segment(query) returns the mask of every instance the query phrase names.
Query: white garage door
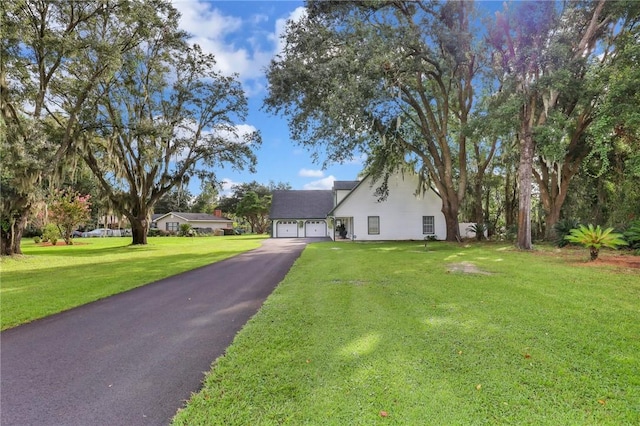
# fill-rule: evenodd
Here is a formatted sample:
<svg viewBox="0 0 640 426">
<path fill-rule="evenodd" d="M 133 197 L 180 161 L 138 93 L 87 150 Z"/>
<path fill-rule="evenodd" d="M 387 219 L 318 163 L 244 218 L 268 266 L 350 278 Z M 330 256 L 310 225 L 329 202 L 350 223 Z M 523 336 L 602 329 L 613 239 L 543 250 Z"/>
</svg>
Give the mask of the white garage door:
<svg viewBox="0 0 640 426">
<path fill-rule="evenodd" d="M 308 237 L 324 237 L 327 235 L 326 228 L 326 221 L 307 221 L 305 227 L 305 235 Z"/>
<path fill-rule="evenodd" d="M 297 221 L 285 221 L 277 223 L 276 232 L 276 237 L 280 238 L 289 237 L 298 237 L 298 225 Z"/>
</svg>

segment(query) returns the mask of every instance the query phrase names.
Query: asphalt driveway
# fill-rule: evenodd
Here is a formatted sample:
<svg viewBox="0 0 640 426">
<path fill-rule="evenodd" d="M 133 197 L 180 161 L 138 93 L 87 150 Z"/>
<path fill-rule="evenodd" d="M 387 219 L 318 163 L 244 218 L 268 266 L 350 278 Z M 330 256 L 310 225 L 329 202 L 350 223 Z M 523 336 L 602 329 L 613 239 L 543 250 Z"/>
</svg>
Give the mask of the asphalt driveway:
<svg viewBox="0 0 640 426">
<path fill-rule="evenodd" d="M 208 371 L 212 362 L 223 353 L 236 334 L 283 278 L 309 241 L 302 239 L 269 239 L 259 248 L 238 256 L 28 324 L 0 333 L 0 423 L 4 426 L 23 425 L 166 425 L 189 396 L 200 388 L 204 372 Z"/>
</svg>

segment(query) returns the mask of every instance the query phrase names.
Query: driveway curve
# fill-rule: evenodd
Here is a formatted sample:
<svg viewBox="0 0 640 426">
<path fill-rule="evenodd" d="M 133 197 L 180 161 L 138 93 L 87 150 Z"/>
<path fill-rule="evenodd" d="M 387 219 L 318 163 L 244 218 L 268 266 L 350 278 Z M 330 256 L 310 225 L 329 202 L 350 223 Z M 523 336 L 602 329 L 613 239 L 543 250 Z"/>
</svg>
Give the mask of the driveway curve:
<svg viewBox="0 0 640 426">
<path fill-rule="evenodd" d="M 40 320 L 2 332 L 0 336 L 0 424 L 5 425 L 166 425 L 189 396 L 200 388 L 204 376 L 215 359 L 221 355 L 247 320 L 257 312 L 266 298 L 283 278 L 310 240 L 302 239 L 268 239 L 258 249 Z"/>
</svg>

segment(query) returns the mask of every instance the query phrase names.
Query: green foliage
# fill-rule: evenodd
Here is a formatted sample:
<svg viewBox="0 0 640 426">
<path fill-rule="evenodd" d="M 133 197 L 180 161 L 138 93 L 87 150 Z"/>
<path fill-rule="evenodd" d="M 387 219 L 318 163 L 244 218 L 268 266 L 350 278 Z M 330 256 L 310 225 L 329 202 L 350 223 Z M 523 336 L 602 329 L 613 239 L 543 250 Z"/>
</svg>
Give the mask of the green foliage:
<svg viewBox="0 0 640 426">
<path fill-rule="evenodd" d="M 173 188 L 162 196 L 154 206 L 154 213 L 185 212 L 190 212 L 190 201 L 193 197 L 187 188 L 180 186 Z"/>
<path fill-rule="evenodd" d="M 41 181 L 57 182 L 65 169 L 75 169 L 75 154 L 80 146 L 80 139 L 91 134 L 91 125 L 85 121 L 90 115 L 96 99 L 108 92 L 101 84 L 116 74 L 122 63 L 122 57 L 131 49 L 147 40 L 153 27 L 166 29 L 164 19 L 171 15 L 171 4 L 164 0 L 152 0 L 144 2 L 106 2 L 99 0 L 84 0 L 80 2 L 68 2 L 53 0 L 26 0 L 2 2 L 2 66 L 0 70 L 0 93 L 2 98 L 0 106 L 0 134 L 8 136 L 0 138 L 0 156 L 4 164 L 12 164 L 2 170 L 2 199 L 1 221 L 9 226 L 2 233 L 2 254 L 19 254 L 22 231 L 34 205 Z M 5 245 L 5 241 L 11 241 L 11 246 Z"/>
<path fill-rule="evenodd" d="M 272 197 L 270 193 L 262 196 L 251 190 L 244 194 L 243 198 L 239 202 L 236 208 L 236 215 L 245 219 L 249 222 L 253 232 L 261 234 L 267 231 L 268 221 L 269 220 L 268 215 L 270 209 Z"/>
<path fill-rule="evenodd" d="M 179 227 L 179 235 L 182 236 L 195 236 L 196 233 L 192 228 L 191 224 L 187 223 L 181 223 Z"/>
<path fill-rule="evenodd" d="M 570 234 L 571 230 L 575 229 L 579 227 L 580 223 L 577 219 L 567 218 L 559 220 L 553 227 L 556 234 L 556 239 L 554 242 L 558 247 L 562 247 L 566 246 L 569 242 L 565 237 Z"/>
<path fill-rule="evenodd" d="M 640 220 L 636 220 L 631 223 L 629 227 L 623 234 L 624 238 L 627 242 L 630 248 L 636 250 L 640 250 Z"/>
<path fill-rule="evenodd" d="M 81 224 L 89 220 L 91 213 L 89 199 L 89 195 L 84 196 L 71 192 L 57 191 L 51 197 L 49 204 L 49 217 L 51 221 L 56 224 L 61 231 L 62 237 L 67 245 L 72 245 L 73 241 L 71 235 L 74 230 Z"/>
<path fill-rule="evenodd" d="M 202 182 L 200 189 L 201 190 L 200 194 L 196 196 L 190 208 L 190 211 L 196 213 L 206 213 L 213 214 L 216 207 L 216 201 L 218 197 L 218 190 L 214 184 L 210 182 Z"/>
<path fill-rule="evenodd" d="M 35 236 L 33 239 L 35 244 L 39 244 L 42 240 L 40 236 Z"/>
<path fill-rule="evenodd" d="M 325 2 L 313 1 L 308 3 L 309 13 L 303 20 L 289 22 L 286 31 L 286 49 L 271 64 L 267 72 L 270 93 L 265 101 L 268 111 L 287 115 L 293 140 L 310 149 L 316 158 L 325 150 L 326 158 L 324 164 L 348 161 L 363 152 L 367 153 L 366 171 L 377 181 L 380 199 L 387 196 L 387 178 L 401 166 L 419 173 L 424 183 L 433 183 L 445 203 L 449 203 L 445 219 L 449 223 L 457 219 L 457 207 L 463 197 L 467 181 L 467 157 L 461 154 L 467 149 L 467 126 L 475 101 L 473 82 L 481 83 L 480 70 L 488 61 L 487 51 L 478 47 L 478 31 L 473 27 L 475 10 L 472 3 L 452 2 L 416 2 L 410 5 L 403 2 Z M 454 242 L 459 234 L 456 228 L 447 238 Z"/>
<path fill-rule="evenodd" d="M 488 228 L 487 224 L 481 223 L 474 223 L 467 227 L 467 231 L 474 232 L 477 240 L 480 241 L 484 239 L 485 238 L 485 234 L 488 229 Z"/>
<path fill-rule="evenodd" d="M 52 246 L 56 244 L 57 240 L 61 235 L 59 228 L 53 223 L 48 223 L 43 230 L 42 239 L 43 242 L 51 242 Z"/>
<path fill-rule="evenodd" d="M 123 57 L 122 70 L 109 81 L 110 90 L 97 100 L 97 113 L 91 120 L 91 126 L 97 130 L 95 136 L 87 140 L 82 153 L 83 158 L 96 176 L 115 176 L 111 179 L 100 179 L 102 189 L 108 194 L 113 205 L 130 219 L 133 232 L 133 244 L 145 244 L 148 216 L 160 198 L 174 188 L 186 184 L 194 175 L 202 180 L 215 181 L 213 168 L 226 164 L 238 169 L 254 170 L 256 159 L 253 151 L 261 142 L 259 131 L 244 131 L 237 124 L 247 117 L 247 99 L 236 76 L 225 76 L 218 71 L 213 55 L 204 53 L 198 45 L 189 46 L 186 35 L 178 27 L 178 13 L 172 13 L 160 28 L 153 28 L 149 42 L 153 47 L 139 45 Z M 113 137 L 112 128 L 120 129 L 118 137 Z M 179 205 L 165 206 L 170 209 L 188 207 Z"/>
<path fill-rule="evenodd" d="M 565 236 L 566 241 L 577 243 L 583 246 L 590 249 L 590 260 L 592 261 L 597 259 L 600 249 L 606 247 L 615 249 L 628 244 L 623 238 L 622 234 L 613 233 L 614 228 L 608 228 L 604 230 L 598 224 L 595 228 L 592 224 L 587 225 L 589 226 L 581 225 L 577 228 L 570 231 L 569 235 Z"/>
</svg>

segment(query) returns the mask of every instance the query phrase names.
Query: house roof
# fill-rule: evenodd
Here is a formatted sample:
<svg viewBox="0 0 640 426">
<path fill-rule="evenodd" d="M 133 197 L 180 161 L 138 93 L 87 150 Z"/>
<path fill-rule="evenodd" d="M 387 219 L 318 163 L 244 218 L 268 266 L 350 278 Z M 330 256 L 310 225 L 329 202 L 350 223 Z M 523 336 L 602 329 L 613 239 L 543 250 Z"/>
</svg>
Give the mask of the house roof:
<svg viewBox="0 0 640 426">
<path fill-rule="evenodd" d="M 360 182 L 361 181 L 334 181 L 333 188 L 333 190 L 351 190 L 355 188 Z"/>
<path fill-rule="evenodd" d="M 197 222 L 202 221 L 211 222 L 215 221 L 222 222 L 230 222 L 231 220 L 225 217 L 217 216 L 211 214 L 205 213 L 192 213 L 174 212 L 164 213 L 166 214 L 153 215 L 151 220 L 156 221 L 169 215 L 173 215 L 181 218 L 186 221 L 191 222 Z"/>
<path fill-rule="evenodd" d="M 363 179 L 359 181 L 336 181 L 343 183 L 351 183 L 354 185 L 350 188 L 347 188 L 345 184 L 343 188 L 336 188 L 336 182 L 334 182 L 334 190 L 341 189 L 349 189 L 350 191 L 338 204 L 333 206 L 328 213 L 328 215 L 333 215 L 335 210 L 340 206 L 345 203 L 346 200 L 354 193 L 356 189 L 368 179 L 370 175 L 369 174 Z"/>
<path fill-rule="evenodd" d="M 314 219 L 325 218 L 329 212 L 333 207 L 333 191 L 329 190 L 274 190 L 273 194 L 270 213 L 270 219 Z"/>
</svg>

